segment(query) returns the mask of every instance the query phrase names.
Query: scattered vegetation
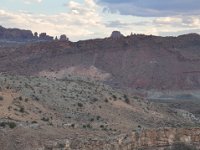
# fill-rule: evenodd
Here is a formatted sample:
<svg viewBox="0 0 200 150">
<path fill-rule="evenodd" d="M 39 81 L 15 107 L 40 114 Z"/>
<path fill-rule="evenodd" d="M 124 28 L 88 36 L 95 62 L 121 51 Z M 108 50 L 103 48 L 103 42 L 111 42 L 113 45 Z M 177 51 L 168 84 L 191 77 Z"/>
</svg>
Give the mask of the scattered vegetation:
<svg viewBox="0 0 200 150">
<path fill-rule="evenodd" d="M 84 129 L 88 128 L 88 129 L 92 128 L 91 124 L 86 124 L 82 126 L 84 127 L 82 128 L 86 128 Z"/>
<path fill-rule="evenodd" d="M 16 123 L 12 122 L 2 122 L 0 123 L 0 127 L 6 128 L 4 127 L 8 126 L 11 130 L 12 129 L 16 127 Z"/>
</svg>

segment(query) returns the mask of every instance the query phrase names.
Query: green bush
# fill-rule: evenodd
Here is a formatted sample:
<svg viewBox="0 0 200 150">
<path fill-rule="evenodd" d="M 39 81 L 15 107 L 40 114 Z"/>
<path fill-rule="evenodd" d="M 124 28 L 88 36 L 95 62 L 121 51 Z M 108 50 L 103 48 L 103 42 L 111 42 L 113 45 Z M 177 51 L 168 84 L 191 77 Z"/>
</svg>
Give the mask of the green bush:
<svg viewBox="0 0 200 150">
<path fill-rule="evenodd" d="M 11 129 L 15 128 L 16 126 L 17 125 L 13 122 L 9 122 L 8 124 Z"/>
</svg>

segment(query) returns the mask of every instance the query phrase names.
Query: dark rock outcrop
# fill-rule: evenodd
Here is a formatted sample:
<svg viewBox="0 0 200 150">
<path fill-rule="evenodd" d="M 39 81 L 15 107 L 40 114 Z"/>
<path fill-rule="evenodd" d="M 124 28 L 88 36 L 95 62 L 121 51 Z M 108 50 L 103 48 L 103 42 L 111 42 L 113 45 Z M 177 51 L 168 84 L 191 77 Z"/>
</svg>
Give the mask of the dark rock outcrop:
<svg viewBox="0 0 200 150">
<path fill-rule="evenodd" d="M 110 37 L 114 39 L 118 39 L 122 37 L 124 37 L 124 35 L 119 32 L 121 31 L 113 31 Z"/>
<path fill-rule="evenodd" d="M 66 35 L 64 34 L 60 36 L 60 41 L 68 41 L 68 39 Z"/>
<path fill-rule="evenodd" d="M 41 33 L 39 36 L 39 38 L 40 40 L 51 41 L 53 40 L 53 37 L 48 35 L 45 33 Z"/>
</svg>

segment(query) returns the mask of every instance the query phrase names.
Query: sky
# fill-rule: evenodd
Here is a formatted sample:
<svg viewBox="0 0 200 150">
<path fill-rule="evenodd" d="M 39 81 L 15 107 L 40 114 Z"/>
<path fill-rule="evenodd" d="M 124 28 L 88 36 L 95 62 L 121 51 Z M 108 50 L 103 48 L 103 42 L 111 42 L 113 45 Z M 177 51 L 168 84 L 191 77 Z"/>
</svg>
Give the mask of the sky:
<svg viewBox="0 0 200 150">
<path fill-rule="evenodd" d="M 45 32 L 53 36 L 59 36 L 62 34 L 66 34 L 71 41 L 75 41 L 94 38 L 102 38 L 110 36 L 111 32 L 115 30 L 120 31 L 125 35 L 130 35 L 131 33 L 152 35 L 171 36 L 175 36 L 188 33 L 200 33 L 200 0 L 0 0 L 0 25 L 9 28 L 15 28 L 28 29 L 38 33 Z"/>
</svg>

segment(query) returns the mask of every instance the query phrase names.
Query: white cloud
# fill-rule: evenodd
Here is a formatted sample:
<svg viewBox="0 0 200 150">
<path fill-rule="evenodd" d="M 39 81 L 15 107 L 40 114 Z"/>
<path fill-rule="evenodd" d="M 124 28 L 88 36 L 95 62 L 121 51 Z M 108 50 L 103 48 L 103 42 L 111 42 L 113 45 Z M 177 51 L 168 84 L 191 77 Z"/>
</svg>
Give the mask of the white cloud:
<svg viewBox="0 0 200 150">
<path fill-rule="evenodd" d="M 43 1 L 41 0 L 23 0 L 25 2 L 23 3 L 29 4 L 37 2 L 35 3 L 41 3 Z"/>
<path fill-rule="evenodd" d="M 78 3 L 74 1 L 70 1 L 66 6 L 68 10 L 68 12 L 51 15 L 41 14 L 32 14 L 21 11 L 17 12 L 10 12 L 2 10 L 0 10 L 0 24 L 1 24 L 7 27 L 14 27 L 30 29 L 34 31 L 41 32 L 48 32 L 48 34 L 56 36 L 65 33 L 70 39 L 74 40 L 81 39 L 85 39 L 93 36 L 94 37 L 100 37 L 103 32 L 98 32 L 101 33 L 96 35 L 94 34 L 98 33 L 96 30 L 98 29 L 102 31 L 104 27 L 101 16 L 99 15 L 98 6 L 92 1 L 94 0 L 85 0 L 85 2 L 83 3 Z M 4 18 L 3 20 L 1 19 Z"/>
<path fill-rule="evenodd" d="M 181 28 L 179 27 L 190 28 L 196 28 L 200 27 L 200 16 L 177 16 L 175 17 L 163 17 L 154 19 L 153 23 L 156 25 L 162 26 L 166 25 L 165 26 L 177 27 Z"/>
</svg>

